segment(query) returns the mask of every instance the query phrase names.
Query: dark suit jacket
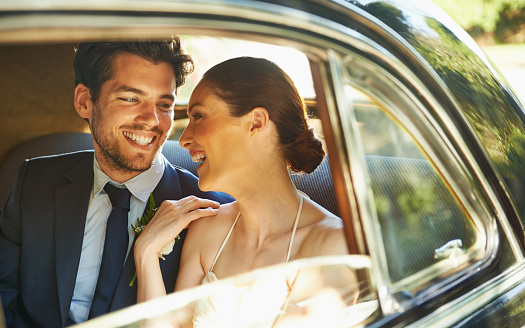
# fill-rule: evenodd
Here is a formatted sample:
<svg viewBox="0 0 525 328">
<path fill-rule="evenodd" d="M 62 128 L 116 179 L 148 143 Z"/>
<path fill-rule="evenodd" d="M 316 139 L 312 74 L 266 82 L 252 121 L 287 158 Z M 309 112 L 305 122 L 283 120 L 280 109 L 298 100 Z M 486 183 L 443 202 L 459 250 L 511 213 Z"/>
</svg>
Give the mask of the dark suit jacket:
<svg viewBox="0 0 525 328">
<path fill-rule="evenodd" d="M 93 183 L 93 151 L 85 151 L 66 155 L 46 157 L 26 161 L 21 167 L 13 190 L 0 216 L 0 292 L 8 327 L 63 327 L 66 323 L 75 285 L 80 257 L 89 198 Z M 233 201 L 228 195 L 217 193 L 206 193 L 199 190 L 197 183 L 197 178 L 186 170 L 168 165 L 162 178 L 153 193 L 157 206 L 165 199 L 179 199 L 190 194 L 223 202 Z M 135 272 L 133 247 L 124 267 L 111 307 L 111 312 L 136 303 L 136 284 L 129 288 L 129 284 Z M 179 265 L 182 242 L 178 242 L 171 254 L 165 257 L 165 261 L 160 260 L 161 268 L 167 292 L 173 291 Z M 182 241 L 185 234 L 185 230 L 181 235 Z"/>
</svg>

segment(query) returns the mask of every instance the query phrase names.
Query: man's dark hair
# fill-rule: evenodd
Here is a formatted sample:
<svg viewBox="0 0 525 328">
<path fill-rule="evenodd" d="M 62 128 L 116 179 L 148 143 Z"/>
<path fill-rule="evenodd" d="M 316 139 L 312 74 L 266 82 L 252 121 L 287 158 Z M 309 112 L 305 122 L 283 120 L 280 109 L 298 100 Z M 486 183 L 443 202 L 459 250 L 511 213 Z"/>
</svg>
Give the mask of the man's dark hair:
<svg viewBox="0 0 525 328">
<path fill-rule="evenodd" d="M 172 40 L 162 41 L 137 41 L 115 42 L 103 42 L 81 43 L 76 50 L 76 54 L 73 66 L 75 74 L 75 85 L 82 83 L 90 90 L 90 94 L 94 103 L 98 100 L 99 95 L 102 84 L 112 78 L 114 74 L 113 69 L 113 62 L 116 56 L 120 54 L 129 54 L 136 55 L 156 64 L 161 63 L 166 63 L 171 65 L 176 79 L 176 85 L 177 89 L 184 84 L 186 76 L 192 72 L 194 68 L 194 64 L 192 59 L 184 50 L 181 45 L 181 41 L 179 37 L 173 37 Z"/>
</svg>

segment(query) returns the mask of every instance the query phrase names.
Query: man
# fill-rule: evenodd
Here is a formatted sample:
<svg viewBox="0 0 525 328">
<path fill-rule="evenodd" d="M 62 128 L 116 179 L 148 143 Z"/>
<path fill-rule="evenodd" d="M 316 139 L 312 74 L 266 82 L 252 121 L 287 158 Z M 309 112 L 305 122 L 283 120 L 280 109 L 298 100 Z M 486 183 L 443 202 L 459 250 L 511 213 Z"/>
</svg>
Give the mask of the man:
<svg viewBox="0 0 525 328">
<path fill-rule="evenodd" d="M 88 151 L 29 160 L 22 165 L 12 192 L 0 216 L 0 291 L 8 327 L 60 327 L 83 322 L 91 318 L 134 304 L 136 300 L 136 284 L 130 286 L 135 270 L 133 251 L 134 233 L 130 227 L 147 207 L 151 192 L 157 206 L 166 199 L 178 199 L 190 195 L 226 202 L 231 200 L 228 196 L 216 193 L 204 193 L 198 189 L 196 178 L 188 172 L 171 166 L 160 152 L 172 128 L 176 91 L 193 67 L 192 59 L 182 51 L 179 38 L 164 42 L 118 42 L 84 43 L 79 46 L 74 63 L 76 82 L 74 105 L 79 115 L 87 121 L 92 133 L 94 152 Z M 173 251 L 161 263 L 166 290 L 172 292 L 178 270 L 182 242 L 178 242 Z M 126 194 L 124 205 L 116 205 L 112 190 Z M 117 248 L 122 249 L 119 255 L 112 255 Z"/>
</svg>

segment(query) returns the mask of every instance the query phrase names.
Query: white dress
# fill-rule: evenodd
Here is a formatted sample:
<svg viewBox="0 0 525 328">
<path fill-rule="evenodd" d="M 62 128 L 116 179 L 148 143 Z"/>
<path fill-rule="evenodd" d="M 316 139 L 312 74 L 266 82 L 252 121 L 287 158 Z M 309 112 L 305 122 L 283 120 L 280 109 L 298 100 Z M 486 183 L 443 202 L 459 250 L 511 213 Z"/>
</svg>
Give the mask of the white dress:
<svg viewBox="0 0 525 328">
<path fill-rule="evenodd" d="M 271 327 L 276 322 L 283 311 L 290 293 L 290 289 L 285 279 L 277 282 L 273 280 L 269 281 L 262 280 L 241 288 L 221 281 L 213 274 L 213 269 L 239 218 L 239 213 L 222 244 L 210 269 L 205 276 L 202 283 L 215 283 L 216 286 L 211 294 L 206 298 L 201 299 L 196 303 L 193 322 L 194 327 L 226 327 L 230 328 L 239 327 Z M 299 208 L 296 217 L 289 245 L 286 262 L 289 260 L 294 239 L 303 204 L 303 196 L 301 196 Z"/>
</svg>

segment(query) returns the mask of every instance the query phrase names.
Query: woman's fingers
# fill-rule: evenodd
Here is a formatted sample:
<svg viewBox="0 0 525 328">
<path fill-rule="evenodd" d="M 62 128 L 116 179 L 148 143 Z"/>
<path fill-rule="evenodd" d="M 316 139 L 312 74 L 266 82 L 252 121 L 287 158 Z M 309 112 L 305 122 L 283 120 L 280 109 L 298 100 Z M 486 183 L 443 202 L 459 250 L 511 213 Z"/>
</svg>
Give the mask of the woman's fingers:
<svg viewBox="0 0 525 328">
<path fill-rule="evenodd" d="M 218 207 L 221 205 L 217 202 L 212 200 L 207 199 L 199 198 L 195 196 L 188 196 L 179 200 L 167 200 L 162 203 L 162 204 L 166 203 L 166 205 L 171 204 L 176 207 L 190 206 L 191 207 Z"/>
<path fill-rule="evenodd" d="M 181 229 L 185 228 L 190 222 L 199 218 L 204 217 L 212 216 L 217 214 L 220 204 L 214 201 L 206 199 L 202 199 L 194 196 L 188 196 L 188 197 L 175 201 L 171 200 L 167 200 L 163 202 L 152 220 L 148 225 L 157 225 L 161 226 L 174 224 L 175 222 L 179 221 L 182 225 Z"/>
<path fill-rule="evenodd" d="M 214 201 L 205 199 L 201 199 L 194 196 L 190 196 L 183 199 L 176 201 L 168 200 L 164 201 L 155 216 L 158 217 L 169 217 L 173 219 L 180 216 L 183 216 L 188 213 L 196 210 L 202 208 L 209 208 L 218 209 L 220 206 L 220 204 Z"/>
<path fill-rule="evenodd" d="M 200 218 L 206 217 L 213 216 L 217 214 L 219 210 L 218 208 L 206 207 L 208 208 L 199 208 L 191 211 L 187 213 L 188 219 L 191 221 L 193 221 Z"/>
<path fill-rule="evenodd" d="M 194 197 L 194 198 L 187 202 L 183 205 L 181 206 L 181 210 L 184 212 L 190 212 L 197 209 L 202 208 L 219 208 L 220 204 L 217 202 L 211 200 Z"/>
<path fill-rule="evenodd" d="M 157 253 L 165 246 L 169 243 L 185 228 L 193 221 L 202 218 L 216 215 L 219 211 L 220 204 L 214 201 L 198 198 L 194 196 L 190 196 L 177 201 L 164 201 L 150 222 L 145 227 L 136 243 L 136 247 L 139 246 L 141 252 L 150 254 Z"/>
</svg>

